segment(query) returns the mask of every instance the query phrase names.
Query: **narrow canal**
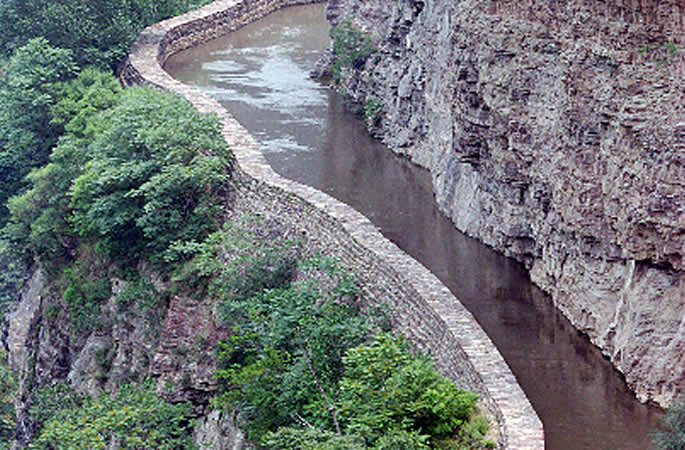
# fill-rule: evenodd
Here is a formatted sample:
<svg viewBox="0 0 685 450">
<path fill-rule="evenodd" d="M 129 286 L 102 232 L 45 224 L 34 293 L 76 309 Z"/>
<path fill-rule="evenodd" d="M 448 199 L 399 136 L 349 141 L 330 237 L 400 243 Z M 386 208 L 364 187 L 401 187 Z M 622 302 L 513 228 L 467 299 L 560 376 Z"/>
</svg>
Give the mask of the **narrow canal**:
<svg viewBox="0 0 685 450">
<path fill-rule="evenodd" d="M 367 216 L 390 239 L 433 271 L 471 311 L 503 355 L 544 423 L 547 448 L 555 450 L 594 449 L 644 450 L 651 447 L 649 434 L 661 416 L 660 410 L 636 402 L 620 375 L 601 354 L 553 307 L 549 298 L 532 284 L 525 270 L 517 263 L 456 231 L 452 223 L 438 212 L 433 201 L 429 174 L 394 156 L 379 142 L 370 138 L 359 118 L 347 110 L 340 95 L 307 77 L 309 72 L 328 42 L 328 25 L 325 20 L 324 4 L 287 8 L 230 35 L 177 55 L 167 63 L 166 69 L 175 78 L 198 87 L 218 99 L 256 138 L 273 168 L 284 176 L 315 187 L 349 204 Z"/>
</svg>

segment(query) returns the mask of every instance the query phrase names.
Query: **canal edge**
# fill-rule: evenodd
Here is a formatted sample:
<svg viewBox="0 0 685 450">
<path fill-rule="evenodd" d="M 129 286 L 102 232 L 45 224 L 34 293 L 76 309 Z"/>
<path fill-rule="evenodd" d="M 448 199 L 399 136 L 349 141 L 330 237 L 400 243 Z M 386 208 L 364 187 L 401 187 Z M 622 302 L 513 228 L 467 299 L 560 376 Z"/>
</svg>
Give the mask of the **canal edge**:
<svg viewBox="0 0 685 450">
<path fill-rule="evenodd" d="M 194 88 L 172 78 L 163 68 L 165 61 L 173 54 L 234 31 L 279 9 L 289 6 L 321 2 L 318 0 L 218 0 L 206 6 L 148 27 L 139 35 L 129 56 L 120 70 L 120 79 L 124 85 L 144 84 L 182 95 L 202 113 L 215 113 L 220 117 L 223 127 L 222 133 L 244 173 L 262 183 L 294 195 L 336 221 L 355 242 L 392 268 L 417 291 L 420 297 L 417 301 L 434 312 L 443 324 L 432 324 L 440 332 L 432 334 L 443 337 L 434 340 L 430 346 L 433 353 L 452 350 L 443 347 L 446 342 L 454 341 L 466 356 L 467 362 L 482 385 L 480 390 L 495 408 L 501 427 L 503 447 L 514 449 L 544 449 L 544 432 L 542 423 L 500 353 L 472 315 L 438 278 L 422 265 L 384 237 L 368 219 L 351 207 L 315 189 L 282 177 L 272 170 L 252 137 L 216 100 Z"/>
</svg>

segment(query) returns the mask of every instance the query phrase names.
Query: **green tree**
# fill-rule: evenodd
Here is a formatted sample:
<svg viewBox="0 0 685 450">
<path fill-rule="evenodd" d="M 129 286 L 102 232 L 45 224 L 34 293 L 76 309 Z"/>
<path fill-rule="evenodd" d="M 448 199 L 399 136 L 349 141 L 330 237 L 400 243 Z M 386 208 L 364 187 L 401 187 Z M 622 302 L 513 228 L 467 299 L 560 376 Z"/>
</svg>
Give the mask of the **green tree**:
<svg viewBox="0 0 685 450">
<path fill-rule="evenodd" d="M 25 256 L 37 256 L 45 263 L 60 265 L 76 245 L 75 234 L 68 220 L 71 214 L 69 191 L 75 178 L 82 173 L 86 163 L 90 158 L 90 145 L 96 131 L 89 124 L 97 114 L 116 105 L 121 88 L 117 80 L 110 74 L 93 69 L 85 69 L 74 79 L 60 87 L 61 97 L 51 108 L 51 124 L 66 131 L 50 154 L 49 164 L 32 170 L 26 177 L 29 187 L 25 192 L 12 198 L 8 203 L 12 218 L 5 230 L 5 235 L 13 245 L 16 253 L 21 248 Z"/>
<path fill-rule="evenodd" d="M 291 277 L 267 277 L 275 283 L 263 285 L 250 281 L 249 274 L 266 272 L 250 267 L 240 270 L 242 282 L 225 276 L 222 294 L 223 319 L 234 331 L 230 339 L 219 343 L 219 366 L 216 375 L 224 391 L 215 399 L 215 407 L 231 409 L 237 408 L 251 439 L 265 448 L 278 449 L 428 449 L 434 441 L 453 440 L 473 415 L 477 398 L 475 394 L 458 389 L 453 382 L 437 373 L 428 356 L 413 354 L 403 340 L 382 332 L 368 342 L 384 317 L 371 310 L 360 315 L 355 282 L 335 262 L 325 258 L 313 258 L 299 265 L 297 274 L 307 274 L 306 281 L 291 282 Z M 270 266 L 272 275 L 280 271 L 271 263 L 281 258 L 253 258 L 251 263 Z"/>
<path fill-rule="evenodd" d="M 416 437 L 423 435 L 433 438 L 442 438 L 455 433 L 472 415 L 477 398 L 475 394 L 457 388 L 455 384 L 435 371 L 433 364 L 427 356 L 412 354 L 403 340 L 381 332 L 370 344 L 349 349 L 343 360 L 346 376 L 341 380 L 338 404 L 341 421 L 350 432 L 362 435 L 371 446 L 385 441 L 384 448 L 392 442 L 387 436 L 390 431 L 397 432 L 407 440 L 406 432 Z"/>
<path fill-rule="evenodd" d="M 35 38 L 16 50 L 10 59 L 0 87 L 0 209 L 0 225 L 5 223 L 8 215 L 5 205 L 9 197 L 21 191 L 26 185 L 24 178 L 30 169 L 42 166 L 47 163 L 50 151 L 63 131 L 62 125 L 51 123 L 51 109 L 60 97 L 65 81 L 76 75 L 76 68 L 69 50 L 51 47 L 44 38 Z"/>
<path fill-rule="evenodd" d="M 338 382 L 343 374 L 342 359 L 345 349 L 357 345 L 365 340 L 373 325 L 371 318 L 359 315 L 359 305 L 355 302 L 356 290 L 349 285 L 349 278 L 343 274 L 333 275 L 337 281 L 331 292 L 323 292 L 313 283 L 296 283 L 288 287 L 268 289 L 249 298 L 230 298 L 224 305 L 224 316 L 235 332 L 231 339 L 220 344 L 219 356 L 223 366 L 217 370 L 217 377 L 227 389 L 216 400 L 217 405 L 224 407 L 239 407 L 248 424 L 249 436 L 257 441 L 268 431 L 291 424 L 294 417 L 300 416 L 316 426 L 336 431 L 336 419 L 333 407 Z"/>
<path fill-rule="evenodd" d="M 73 211 L 72 224 L 80 235 L 97 239 L 116 256 L 148 256 L 158 261 L 172 243 L 202 240 L 218 227 L 230 188 L 233 158 L 222 137 L 216 118 L 201 115 L 184 99 L 149 88 L 130 88 L 123 91 L 116 106 L 94 117 L 88 126 L 93 128 L 93 140 L 89 145 L 89 159 L 80 175 L 75 179 L 70 192 Z"/>
<path fill-rule="evenodd" d="M 56 412 L 53 417 L 46 421 L 38 437 L 29 444 L 29 449 L 103 449 L 115 442 L 117 448 L 130 449 L 152 448 L 159 449 L 183 449 L 196 448 L 192 440 L 192 422 L 190 416 L 193 407 L 188 403 L 171 404 L 155 393 L 153 382 L 148 382 L 142 385 L 123 385 L 117 393 L 102 395 L 96 399 L 85 398 L 80 400 L 77 405 L 65 405 Z"/>
<path fill-rule="evenodd" d="M 655 433 L 654 441 L 658 449 L 663 450 L 681 450 L 685 449 L 685 396 L 677 400 L 668 410 L 664 422 L 665 430 Z"/>
<path fill-rule="evenodd" d="M 0 54 L 9 55 L 15 50 L 25 44 L 31 38 L 42 36 L 54 46 L 71 49 L 74 53 L 75 60 L 80 67 L 96 66 L 102 69 L 115 70 L 126 55 L 139 32 L 146 26 L 184 12 L 191 8 L 208 3 L 210 0 L 167 0 L 163 1 L 149 0 L 3 0 L 0 4 L 0 29 L 4 30 L 0 43 Z"/>
<path fill-rule="evenodd" d="M 17 387 L 14 375 L 8 366 L 7 355 L 3 348 L 0 345 L 0 449 L 10 449 L 9 443 L 13 440 L 16 424 L 16 419 L 13 401 Z"/>
</svg>

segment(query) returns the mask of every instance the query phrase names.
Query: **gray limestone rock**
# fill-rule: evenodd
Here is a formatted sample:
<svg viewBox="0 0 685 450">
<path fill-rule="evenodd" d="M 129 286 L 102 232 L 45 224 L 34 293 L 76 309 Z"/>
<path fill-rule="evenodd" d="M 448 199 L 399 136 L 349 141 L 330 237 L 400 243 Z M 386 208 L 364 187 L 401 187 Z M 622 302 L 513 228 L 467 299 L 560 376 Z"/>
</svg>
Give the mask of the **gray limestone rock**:
<svg viewBox="0 0 685 450">
<path fill-rule="evenodd" d="M 340 88 L 360 105 L 379 98 L 384 107 L 379 125 L 374 130 L 392 150 L 431 170 L 437 203 L 457 228 L 527 265 L 534 282 L 550 293 L 556 305 L 609 356 L 642 401 L 653 400 L 665 406 L 685 387 L 685 80 L 685 53 L 667 48 L 682 48 L 685 7 L 680 1 L 640 2 L 639 8 L 628 2 L 447 0 L 425 1 L 331 0 L 327 12 L 332 25 L 347 20 L 370 35 L 378 49 L 359 70 L 344 70 Z"/>
</svg>

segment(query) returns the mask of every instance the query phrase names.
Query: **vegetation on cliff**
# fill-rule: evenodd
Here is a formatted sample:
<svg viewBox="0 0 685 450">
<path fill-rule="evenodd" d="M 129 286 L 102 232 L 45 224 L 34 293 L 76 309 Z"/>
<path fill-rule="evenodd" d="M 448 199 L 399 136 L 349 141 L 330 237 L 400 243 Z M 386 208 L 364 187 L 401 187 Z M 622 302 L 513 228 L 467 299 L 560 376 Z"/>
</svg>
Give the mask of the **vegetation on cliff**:
<svg viewBox="0 0 685 450">
<path fill-rule="evenodd" d="M 344 68 L 357 69 L 363 66 L 367 58 L 376 51 L 376 49 L 369 36 L 355 26 L 349 21 L 345 21 L 339 26 L 334 28 L 331 34 L 335 58 L 331 70 L 336 83 L 340 82 L 341 72 Z"/>
<path fill-rule="evenodd" d="M 170 295 L 212 299 L 230 336 L 219 343 L 217 376 L 221 389 L 213 404 L 219 408 L 238 408 L 251 439 L 268 448 L 332 448 L 346 442 L 357 448 L 423 448 L 456 445 L 455 434 L 464 429 L 458 445 L 482 445 L 486 425 L 467 426 L 477 398 L 438 374 L 427 356 L 413 354 L 405 342 L 386 333 L 389 324 L 382 312 L 364 309 L 354 277 L 327 258 L 304 258 L 297 243 L 254 235 L 226 217 L 235 184 L 234 162 L 215 117 L 201 115 L 183 99 L 148 88 L 122 89 L 112 74 L 141 27 L 201 2 L 179 1 L 58 2 L 9 0 L 0 4 L 0 22 L 4 31 L 0 49 L 7 58 L 0 90 L 0 172 L 2 176 L 0 260 L 0 314 L 22 284 L 28 267 L 36 263 L 48 274 L 39 327 L 66 326 L 65 359 L 76 358 L 90 336 L 108 334 L 114 326 L 108 304 L 113 298 L 117 315 L 135 308 L 165 308 Z M 192 448 L 192 403 L 165 401 L 144 378 L 147 373 L 130 373 L 126 383 L 106 387 L 115 351 L 104 345 L 93 350 L 100 371 L 95 375 L 96 391 L 114 390 L 91 398 L 63 385 L 47 385 L 22 393 L 23 443 L 32 448 Z M 12 403 L 16 382 L 4 364 L 0 364 L 0 437 L 4 443 L 13 439 L 17 421 Z M 32 358 L 21 385 L 33 387 L 37 361 Z M 73 362 L 63 361 L 59 381 L 90 375 L 87 370 L 66 378 Z M 363 46 L 348 62 L 355 65 L 372 50 Z M 152 274 L 162 279 L 164 294 L 145 280 Z"/>
<path fill-rule="evenodd" d="M 77 64 L 81 67 L 89 65 L 104 69 L 114 70 L 126 55 L 139 32 L 146 26 L 182 13 L 188 10 L 211 2 L 211 0 L 167 0 L 163 1 L 145 0 L 3 0 L 0 4 L 0 29 L 4 30 L 0 43 L 0 56 L 8 57 L 13 52 L 26 44 L 29 39 L 42 36 L 53 46 L 72 50 Z"/>
<path fill-rule="evenodd" d="M 67 402 L 54 405 L 38 436 L 27 448 L 33 449 L 72 448 L 95 449 L 108 448 L 112 442 L 117 442 L 120 448 L 188 449 L 196 448 L 192 439 L 191 404 L 186 402 L 171 404 L 156 394 L 153 383 L 147 382 L 139 385 L 127 384 L 121 386 L 118 392 L 110 394 L 106 393 L 95 399 L 84 395 L 70 394 Z"/>
<path fill-rule="evenodd" d="M 146 26 L 204 4 L 212 0 L 175 0 L 160 2 L 145 0 L 84 1 L 62 0 L 7 0 L 0 2 L 0 27 L 3 31 L 0 41 L 0 158 L 0 227 L 6 223 L 9 217 L 7 202 L 9 198 L 26 190 L 29 185 L 26 177 L 30 170 L 44 166 L 69 120 L 62 115 L 67 111 L 54 106 L 74 93 L 65 92 L 67 82 L 89 67 L 111 72 L 121 63 L 139 32 Z M 0 237 L 0 318 L 14 297 L 26 271 L 25 265 L 4 240 Z M 104 109 L 104 105 L 93 104 L 79 111 L 85 115 Z M 55 191 L 64 198 L 66 191 L 56 189 L 63 186 L 55 186 Z M 84 102 L 88 102 L 88 95 L 83 95 Z"/>
<path fill-rule="evenodd" d="M 668 408 L 666 417 L 664 421 L 664 429 L 654 434 L 654 442 L 659 450 L 681 450 L 685 448 L 685 397 L 682 397 L 669 408 Z"/>
<path fill-rule="evenodd" d="M 4 349 L 0 345 L 0 450 L 9 449 L 16 425 L 16 417 L 13 403 L 13 399 L 17 389 L 15 376 L 9 368 L 7 362 L 7 354 Z"/>
</svg>

